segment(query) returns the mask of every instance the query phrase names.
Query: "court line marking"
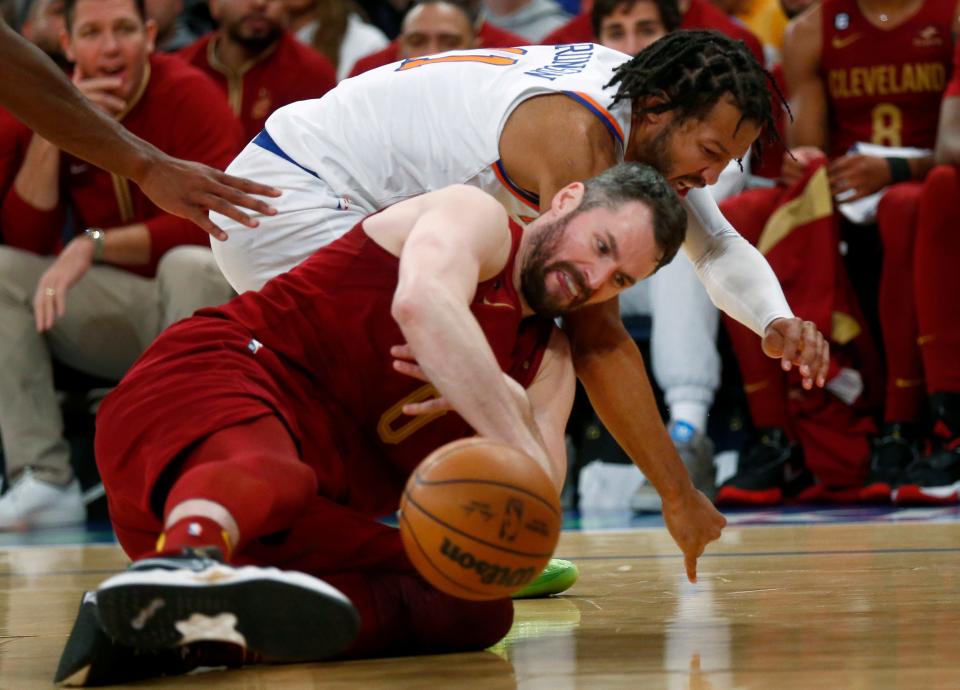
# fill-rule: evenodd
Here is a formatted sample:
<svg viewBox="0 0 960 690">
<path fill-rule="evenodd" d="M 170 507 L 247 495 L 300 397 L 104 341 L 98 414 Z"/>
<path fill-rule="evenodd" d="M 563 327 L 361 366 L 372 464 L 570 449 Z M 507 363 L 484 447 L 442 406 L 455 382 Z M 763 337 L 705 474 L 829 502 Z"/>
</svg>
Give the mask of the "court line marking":
<svg viewBox="0 0 960 690">
<path fill-rule="evenodd" d="M 839 556 L 917 554 L 930 553 L 960 553 L 960 547 L 927 547 L 925 548 L 900 548 L 845 550 L 797 551 L 726 552 L 722 553 L 704 553 L 699 559 L 720 558 L 807 556 Z M 628 561 L 682 559 L 683 553 L 671 554 L 584 556 L 575 557 L 560 555 L 554 557 L 563 558 L 574 562 L 623 560 Z M 0 578 L 27 577 L 103 575 L 111 575 L 123 571 L 116 569 L 94 569 L 90 570 L 80 570 L 37 572 L 0 572 Z"/>
<path fill-rule="evenodd" d="M 960 547 L 921 547 L 919 548 L 890 548 L 847 550 L 776 551 L 704 553 L 698 558 L 763 557 L 806 556 L 867 555 L 884 555 L 932 553 L 960 553 Z M 558 558 L 562 558 L 573 561 L 634 560 L 682 559 L 683 553 L 670 554 L 628 555 L 593 556 L 554 556 Z"/>
</svg>

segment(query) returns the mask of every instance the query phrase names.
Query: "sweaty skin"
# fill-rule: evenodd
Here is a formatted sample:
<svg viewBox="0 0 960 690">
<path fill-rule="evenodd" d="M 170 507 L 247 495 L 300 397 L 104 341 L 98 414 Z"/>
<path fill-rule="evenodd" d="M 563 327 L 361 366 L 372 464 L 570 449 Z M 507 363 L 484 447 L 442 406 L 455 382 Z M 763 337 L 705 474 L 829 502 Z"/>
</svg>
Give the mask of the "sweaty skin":
<svg viewBox="0 0 960 690">
<path fill-rule="evenodd" d="M 641 354 L 621 322 L 617 299 L 566 315 L 564 322 L 572 350 L 575 370 L 601 420 L 663 498 L 663 515 L 670 533 L 683 552 L 688 579 L 696 580 L 696 562 L 709 542 L 718 538 L 726 521 L 706 497 L 694 488 L 659 416 Z M 564 95 L 550 95 L 533 98 L 519 105 L 509 117 L 500 138 L 500 158 L 510 178 L 521 187 L 549 200 L 562 185 L 594 175 L 618 163 L 617 144 L 597 118 Z M 731 158 L 744 156 L 760 131 L 750 123 L 739 124 L 738 111 L 723 102 L 701 123 L 689 121 L 680 125 L 684 139 L 694 144 L 672 152 L 674 170 L 664 171 L 675 186 L 712 184 Z M 825 341 L 810 322 L 781 318 L 769 324 L 762 340 L 767 355 L 782 359 L 784 369 L 799 365 L 806 386 L 824 385 L 829 350 Z M 641 160 L 642 138 L 667 126 L 672 115 L 635 115 L 625 153 L 626 160 Z M 688 227 L 688 234 L 703 229 Z M 718 141 L 726 155 L 718 154 Z"/>
<path fill-rule="evenodd" d="M 659 416 L 641 354 L 620 321 L 618 300 L 588 308 L 565 317 L 565 329 L 570 339 L 575 370 L 585 388 L 596 411 L 622 447 L 658 491 L 663 499 L 663 515 L 669 531 L 684 553 L 686 571 L 691 582 L 696 580 L 696 561 L 710 541 L 717 539 L 726 521 L 706 497 L 694 488 Z M 538 193 L 541 199 L 551 199 L 555 191 L 571 181 L 586 179 L 616 164 L 615 142 L 596 118 L 564 96 L 542 96 L 523 103 L 510 116 L 500 139 L 500 157 L 510 176 L 519 186 Z M 565 141 L 568 146 L 550 146 L 542 151 L 532 142 Z"/>
</svg>

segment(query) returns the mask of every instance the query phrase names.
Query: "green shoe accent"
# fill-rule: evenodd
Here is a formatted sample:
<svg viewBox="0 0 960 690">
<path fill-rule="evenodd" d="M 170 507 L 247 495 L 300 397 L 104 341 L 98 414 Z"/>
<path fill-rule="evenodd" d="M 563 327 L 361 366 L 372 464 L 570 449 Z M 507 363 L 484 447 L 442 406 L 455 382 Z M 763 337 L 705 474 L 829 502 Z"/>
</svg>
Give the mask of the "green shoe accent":
<svg viewBox="0 0 960 690">
<path fill-rule="evenodd" d="M 512 599 L 541 598 L 562 593 L 575 584 L 579 576 L 579 571 L 575 564 L 569 561 L 560 559 L 551 559 L 542 574 L 525 587 L 512 595 Z"/>
</svg>

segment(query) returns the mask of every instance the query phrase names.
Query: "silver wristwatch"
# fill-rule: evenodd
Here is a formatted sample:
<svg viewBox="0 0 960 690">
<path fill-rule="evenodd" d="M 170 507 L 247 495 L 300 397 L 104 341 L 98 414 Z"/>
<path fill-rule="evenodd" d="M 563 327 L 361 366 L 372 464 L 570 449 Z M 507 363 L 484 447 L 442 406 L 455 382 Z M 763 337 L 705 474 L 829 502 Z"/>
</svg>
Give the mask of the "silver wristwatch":
<svg viewBox="0 0 960 690">
<path fill-rule="evenodd" d="M 85 231 L 85 235 L 93 244 L 94 249 L 92 258 L 93 262 L 100 262 L 104 252 L 104 245 L 105 233 L 102 229 L 96 228 L 87 228 Z"/>
</svg>

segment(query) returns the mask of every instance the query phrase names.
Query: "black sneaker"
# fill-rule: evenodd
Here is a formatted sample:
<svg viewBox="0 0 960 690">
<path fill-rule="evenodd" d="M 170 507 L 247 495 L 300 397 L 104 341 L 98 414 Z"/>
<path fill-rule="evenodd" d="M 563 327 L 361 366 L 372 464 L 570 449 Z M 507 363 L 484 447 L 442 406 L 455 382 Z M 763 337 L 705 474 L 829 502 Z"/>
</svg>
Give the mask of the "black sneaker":
<svg viewBox="0 0 960 690">
<path fill-rule="evenodd" d="M 937 393 L 930 396 L 931 416 L 934 421 L 928 452 L 908 466 L 902 484 L 895 492 L 895 502 L 900 505 L 920 504 L 953 505 L 960 502 L 960 393 Z"/>
<path fill-rule="evenodd" d="M 96 592 L 86 592 L 83 596 L 77 617 L 61 656 L 53 682 L 66 687 L 91 687 L 135 682 L 143 679 L 184 674 L 201 666 L 231 668 L 239 667 L 246 661 L 243 649 L 236 645 L 216 645 L 212 643 L 201 643 L 162 650 L 139 650 L 121 645 L 111 640 L 101 627 L 97 610 Z"/>
<path fill-rule="evenodd" d="M 753 442 L 742 451 L 736 474 L 725 482 L 718 490 L 715 501 L 716 505 L 740 506 L 777 505 L 787 498 L 801 497 L 803 492 L 814 485 L 814 478 L 803 462 L 802 448 L 798 444 L 790 442 L 783 430 L 776 428 L 759 429 Z"/>
<path fill-rule="evenodd" d="M 902 484 L 894 491 L 894 500 L 899 505 L 953 505 L 960 502 L 960 443 L 952 449 L 945 448 L 919 458 L 907 467 Z"/>
<path fill-rule="evenodd" d="M 864 486 L 860 493 L 860 500 L 868 502 L 889 502 L 895 489 L 901 484 L 906 468 L 918 458 L 918 449 L 911 432 L 905 425 L 895 423 L 885 425 L 881 434 L 873 440 L 869 472 Z"/>
<path fill-rule="evenodd" d="M 134 563 L 127 572 L 109 578 L 97 589 L 97 604 L 102 628 L 116 643 L 141 650 L 169 649 L 202 641 L 236 644 L 270 662 L 280 663 L 322 660 L 341 652 L 353 642 L 359 630 L 359 617 L 353 605 L 341 592 L 321 580 L 303 573 L 253 566 L 234 567 L 191 552 L 181 557 L 147 559 Z"/>
</svg>

